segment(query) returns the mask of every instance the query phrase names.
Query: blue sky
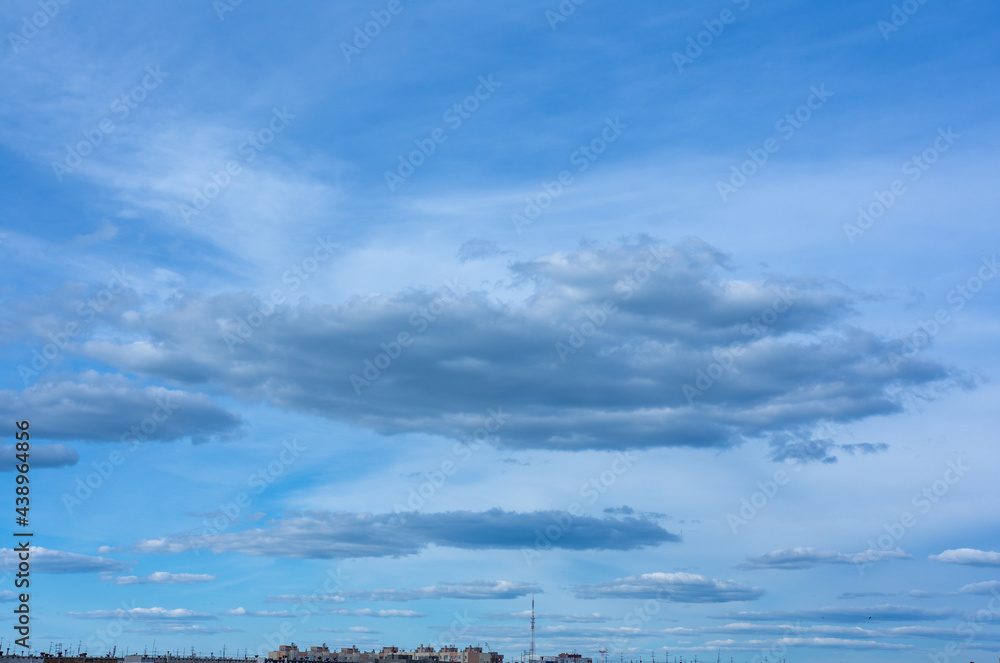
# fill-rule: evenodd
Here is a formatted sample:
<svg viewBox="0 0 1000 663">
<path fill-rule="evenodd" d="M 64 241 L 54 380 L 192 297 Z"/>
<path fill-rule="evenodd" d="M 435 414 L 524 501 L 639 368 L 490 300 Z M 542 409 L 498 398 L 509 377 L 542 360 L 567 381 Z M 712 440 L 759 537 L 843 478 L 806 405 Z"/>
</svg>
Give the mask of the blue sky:
<svg viewBox="0 0 1000 663">
<path fill-rule="evenodd" d="M 995 514 L 998 295 L 996 8 L 983 3 L 643 2 L 522 2 L 504 6 L 424 0 L 371 3 L 84 3 L 35 0 L 4 5 L 0 126 L 4 469 L 13 483 L 14 420 L 32 421 L 33 647 L 82 642 L 84 650 L 268 650 L 287 642 L 344 646 L 485 644 L 515 659 L 527 646 L 530 597 L 537 599 L 539 652 L 610 650 L 609 656 L 813 660 L 980 660 L 1000 648 L 1000 551 Z M 3 549 L 4 601 L 13 608 L 12 543 Z"/>
</svg>

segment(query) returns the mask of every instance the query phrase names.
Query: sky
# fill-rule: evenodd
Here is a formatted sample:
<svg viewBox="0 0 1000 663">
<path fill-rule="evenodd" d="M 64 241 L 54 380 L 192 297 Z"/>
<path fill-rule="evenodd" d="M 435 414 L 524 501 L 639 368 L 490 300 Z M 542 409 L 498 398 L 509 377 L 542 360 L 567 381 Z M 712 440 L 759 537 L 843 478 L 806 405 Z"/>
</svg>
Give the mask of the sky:
<svg viewBox="0 0 1000 663">
<path fill-rule="evenodd" d="M 484 646 L 518 660 L 529 647 L 531 598 L 535 598 L 537 654 L 572 652 L 608 660 L 984 661 L 1000 650 L 1000 530 L 997 526 L 1000 196 L 997 185 L 999 12 L 993 3 L 680 1 L 527 0 L 499 5 L 430 0 L 269 3 L 210 0 L 144 3 L 13 0 L 0 7 L 0 259 L 0 414 L 6 499 L 15 502 L 17 421 L 30 428 L 31 650 L 265 653 L 279 646 Z M 18 536 L 0 542 L 3 647 L 14 648 Z"/>
</svg>

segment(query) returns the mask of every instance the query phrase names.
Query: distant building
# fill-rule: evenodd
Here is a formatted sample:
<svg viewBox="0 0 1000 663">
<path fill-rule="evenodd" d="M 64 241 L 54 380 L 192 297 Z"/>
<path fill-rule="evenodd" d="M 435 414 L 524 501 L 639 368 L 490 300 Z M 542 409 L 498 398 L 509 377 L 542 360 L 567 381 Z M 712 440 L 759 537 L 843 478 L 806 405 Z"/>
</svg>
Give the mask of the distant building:
<svg viewBox="0 0 1000 663">
<path fill-rule="evenodd" d="M 349 648 L 345 647 L 335 652 L 330 651 L 325 644 L 319 647 L 312 647 L 307 651 L 299 650 L 294 642 L 289 645 L 280 645 L 278 650 L 269 652 L 267 660 L 285 663 L 309 663 L 321 661 L 335 661 L 339 663 L 503 663 L 503 655 L 496 652 L 483 652 L 481 647 L 466 647 L 463 651 L 454 646 L 445 646 L 436 651 L 434 647 L 421 645 L 412 651 L 406 651 L 396 646 L 383 646 L 380 651 L 363 652 L 354 646 Z M 557 663 L 592 663 L 588 660 L 565 660 Z M 153 663 L 145 661 L 130 661 L 126 663 Z"/>
<path fill-rule="evenodd" d="M 537 659 L 540 663 L 593 663 L 592 658 L 584 657 L 577 653 L 561 653 L 556 656 L 542 656 Z"/>
<path fill-rule="evenodd" d="M 412 657 L 415 661 L 424 660 L 439 660 L 433 646 L 425 646 L 421 644 L 411 653 Z"/>
<path fill-rule="evenodd" d="M 320 646 L 314 646 L 307 650 L 299 650 L 293 642 L 291 645 L 280 645 L 278 650 L 269 652 L 268 659 L 282 661 L 334 661 L 338 660 L 338 655 L 328 649 L 325 643 Z"/>
<path fill-rule="evenodd" d="M 109 661 L 120 661 L 120 663 L 263 663 L 265 659 L 261 657 L 238 658 L 230 657 L 217 657 L 212 654 L 205 656 L 176 655 L 167 653 L 155 656 L 136 654 L 120 656 L 116 659 L 101 658 L 97 659 L 87 659 L 87 663 L 109 663 Z M 71 663 L 74 659 L 62 659 L 62 663 Z M 48 659 L 45 663 L 56 663 L 56 659 Z"/>
</svg>

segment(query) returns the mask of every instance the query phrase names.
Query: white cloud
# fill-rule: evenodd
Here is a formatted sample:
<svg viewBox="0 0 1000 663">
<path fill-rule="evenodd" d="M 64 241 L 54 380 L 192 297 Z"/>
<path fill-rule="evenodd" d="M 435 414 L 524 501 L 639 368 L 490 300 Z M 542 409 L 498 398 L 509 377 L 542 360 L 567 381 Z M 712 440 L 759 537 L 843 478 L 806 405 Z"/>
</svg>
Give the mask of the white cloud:
<svg viewBox="0 0 1000 663">
<path fill-rule="evenodd" d="M 121 576 L 106 578 L 105 580 L 120 585 L 147 584 L 189 584 L 209 582 L 217 580 L 215 576 L 207 574 L 197 574 L 183 573 L 175 574 L 167 572 L 155 572 L 146 576 Z"/>
<path fill-rule="evenodd" d="M 1000 553 L 993 551 L 984 551 L 976 549 L 966 548 L 954 549 L 946 550 L 939 554 L 932 554 L 928 558 L 933 561 L 944 562 L 963 565 L 989 567 L 1000 567 Z"/>
<path fill-rule="evenodd" d="M 767 568 L 784 569 L 805 569 L 824 564 L 861 564 L 892 559 L 912 559 L 912 556 L 897 548 L 890 550 L 867 550 L 855 553 L 842 553 L 835 551 L 824 551 L 806 547 L 798 547 L 790 549 L 772 551 L 756 557 L 749 558 L 740 564 L 737 568 L 750 569 L 763 569 Z"/>
<path fill-rule="evenodd" d="M 32 572 L 61 574 L 121 572 L 129 569 L 134 564 L 103 557 L 98 557 L 31 546 L 30 550 L 31 560 L 31 568 Z M 8 548 L 1 548 L 0 553 L 0 568 L 7 569 L 16 569 L 19 561 L 17 552 Z"/>
<path fill-rule="evenodd" d="M 576 596 L 580 598 L 650 598 L 683 603 L 711 603 L 755 600 L 764 594 L 762 589 L 741 584 L 733 580 L 719 580 L 691 573 L 672 573 L 657 572 L 617 579 L 611 582 L 594 585 L 580 585 L 575 588 Z"/>
</svg>

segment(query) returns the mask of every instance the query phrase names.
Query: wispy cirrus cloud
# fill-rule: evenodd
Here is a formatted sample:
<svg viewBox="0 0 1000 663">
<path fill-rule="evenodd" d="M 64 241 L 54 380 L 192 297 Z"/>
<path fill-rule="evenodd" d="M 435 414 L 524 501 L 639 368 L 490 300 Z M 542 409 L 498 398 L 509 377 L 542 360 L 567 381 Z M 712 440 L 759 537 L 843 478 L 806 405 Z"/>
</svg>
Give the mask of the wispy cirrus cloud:
<svg viewBox="0 0 1000 663">
<path fill-rule="evenodd" d="M 575 593 L 578 598 L 594 599 L 599 598 L 650 598 L 683 603 L 711 603 L 755 600 L 764 594 L 764 590 L 742 584 L 732 580 L 719 580 L 691 573 L 669 573 L 657 572 L 622 578 L 610 582 L 593 585 L 580 585 L 575 588 Z"/>
<path fill-rule="evenodd" d="M 169 609 L 161 607 L 133 607 L 126 609 L 104 610 L 95 610 L 83 612 L 67 612 L 68 616 L 84 619 L 129 619 L 139 621 L 189 621 L 214 620 L 218 618 L 213 615 L 189 609 L 181 608 Z"/>
<path fill-rule="evenodd" d="M 102 578 L 105 581 L 120 585 L 155 584 L 190 584 L 212 582 L 216 580 L 215 576 L 208 574 L 197 574 L 183 573 L 175 574 L 167 572 L 155 572 L 145 576 L 137 576 L 133 575 Z"/>
<path fill-rule="evenodd" d="M 874 621 L 929 621 L 949 619 L 961 615 L 959 611 L 950 608 L 928 609 L 904 605 L 880 604 L 868 607 L 826 607 L 817 609 L 761 612 L 735 612 L 711 616 L 715 619 L 724 619 L 756 622 L 765 621 L 826 620 L 830 622 L 848 623 Z"/>
<path fill-rule="evenodd" d="M 552 545 L 557 548 L 576 550 L 628 550 L 679 541 L 679 537 L 648 518 L 600 518 L 570 515 L 560 511 L 541 511 L 522 513 L 492 509 L 484 512 L 459 511 L 435 513 L 369 514 L 314 512 L 292 515 L 270 521 L 271 528 L 222 533 L 209 538 L 187 534 L 139 541 L 131 546 L 132 551 L 147 554 L 170 554 L 205 548 L 217 553 L 228 552 L 278 557 L 305 558 L 397 557 L 416 554 L 430 545 L 470 549 L 514 549 L 534 546 L 539 531 L 557 521 L 571 523 Z"/>
<path fill-rule="evenodd" d="M 967 584 L 954 591 L 948 592 L 916 590 L 910 590 L 909 595 L 916 598 L 930 598 L 942 596 L 983 595 L 989 595 L 1000 596 L 1000 581 L 992 580 Z"/>
<path fill-rule="evenodd" d="M 234 609 L 228 610 L 220 614 L 227 616 L 272 617 L 293 617 L 299 614 L 305 614 L 287 610 L 280 610 L 274 611 L 270 610 L 256 611 L 249 611 L 241 606 Z"/>
<path fill-rule="evenodd" d="M 444 583 L 415 589 L 380 589 L 342 592 L 342 596 L 355 600 L 392 601 L 408 601 L 426 599 L 506 599 L 517 598 L 536 593 L 542 593 L 542 588 L 536 584 L 498 580 L 493 581 L 480 580 L 464 583 Z"/>
<path fill-rule="evenodd" d="M 599 614 L 601 613 L 579 614 L 539 613 L 535 617 L 541 622 L 580 623 L 602 623 L 612 620 L 610 616 Z M 500 620 L 518 620 L 523 621 L 530 620 L 532 615 L 531 611 L 526 610 L 513 613 L 496 613 L 498 612 L 484 613 L 480 618 L 491 621 Z"/>
<path fill-rule="evenodd" d="M 898 548 L 892 550 L 864 551 L 853 553 L 841 553 L 836 551 L 822 550 L 806 547 L 797 547 L 791 549 L 777 550 L 755 557 L 748 558 L 736 567 L 743 569 L 805 569 L 825 564 L 856 564 L 865 563 L 871 560 L 881 561 L 891 559 L 912 559 L 913 557 Z"/>
</svg>

